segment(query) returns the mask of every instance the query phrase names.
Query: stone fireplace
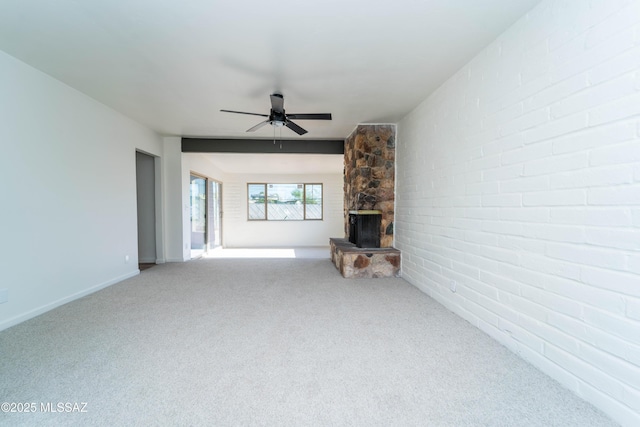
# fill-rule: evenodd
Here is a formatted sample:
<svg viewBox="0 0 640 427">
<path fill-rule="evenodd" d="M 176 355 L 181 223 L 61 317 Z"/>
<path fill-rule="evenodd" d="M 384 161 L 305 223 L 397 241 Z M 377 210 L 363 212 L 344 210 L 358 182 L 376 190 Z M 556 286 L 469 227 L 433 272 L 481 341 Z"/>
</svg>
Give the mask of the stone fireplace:
<svg viewBox="0 0 640 427">
<path fill-rule="evenodd" d="M 392 247 L 393 241 L 395 186 L 395 125 L 366 125 L 360 125 L 345 139 L 344 180 L 344 224 L 345 238 L 330 238 L 331 259 L 341 273 L 345 278 L 372 277 L 391 277 L 400 275 L 400 251 Z"/>
<path fill-rule="evenodd" d="M 380 229 L 380 247 L 384 248 L 393 246 L 393 237 L 395 173 L 395 125 L 366 125 L 360 125 L 345 139 L 344 201 L 345 235 L 349 237 L 349 211 L 379 210 L 381 214 Z"/>
</svg>

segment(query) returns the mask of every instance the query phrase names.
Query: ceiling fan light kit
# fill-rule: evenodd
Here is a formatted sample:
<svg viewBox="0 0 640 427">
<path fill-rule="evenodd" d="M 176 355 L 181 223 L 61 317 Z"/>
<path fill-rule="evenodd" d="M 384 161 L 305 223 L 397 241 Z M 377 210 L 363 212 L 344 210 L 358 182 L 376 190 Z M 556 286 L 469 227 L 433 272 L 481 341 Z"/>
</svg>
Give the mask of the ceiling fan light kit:
<svg viewBox="0 0 640 427">
<path fill-rule="evenodd" d="M 286 114 L 284 107 L 284 98 L 282 94 L 275 94 L 270 95 L 271 103 L 270 115 L 256 113 L 244 112 L 229 110 L 220 110 L 223 112 L 251 115 L 265 117 L 267 119 L 248 129 L 246 132 L 254 132 L 268 123 L 274 127 L 281 127 L 285 126 L 300 135 L 304 135 L 308 132 L 290 119 L 303 120 L 332 120 L 331 113 L 317 113 L 295 114 Z"/>
</svg>

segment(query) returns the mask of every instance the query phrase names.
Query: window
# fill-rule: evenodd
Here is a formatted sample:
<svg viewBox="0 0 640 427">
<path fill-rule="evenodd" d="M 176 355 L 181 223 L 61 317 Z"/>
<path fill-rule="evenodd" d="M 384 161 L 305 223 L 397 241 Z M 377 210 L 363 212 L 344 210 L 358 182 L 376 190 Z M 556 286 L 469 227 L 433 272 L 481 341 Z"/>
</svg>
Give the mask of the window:
<svg viewBox="0 0 640 427">
<path fill-rule="evenodd" d="M 322 220 L 323 207 L 322 200 L 322 184 L 279 184 L 251 183 L 247 185 L 248 193 L 248 220 Z"/>
</svg>

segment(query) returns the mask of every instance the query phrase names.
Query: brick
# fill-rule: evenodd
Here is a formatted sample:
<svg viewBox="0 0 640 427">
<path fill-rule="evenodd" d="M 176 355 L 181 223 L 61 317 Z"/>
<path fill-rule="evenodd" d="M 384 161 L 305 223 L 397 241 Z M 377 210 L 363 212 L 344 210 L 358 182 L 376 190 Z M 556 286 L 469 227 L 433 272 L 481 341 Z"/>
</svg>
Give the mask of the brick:
<svg viewBox="0 0 640 427">
<path fill-rule="evenodd" d="M 588 166 L 588 153 L 583 152 L 553 156 L 552 157 L 531 161 L 525 164 L 523 174 L 525 176 L 533 176 L 580 169 Z"/>
<path fill-rule="evenodd" d="M 586 128 L 588 124 L 588 114 L 584 113 L 579 113 L 570 116 L 554 119 L 544 124 L 533 129 L 529 130 L 524 133 L 524 143 L 527 144 L 559 137 L 567 134 L 581 130 Z"/>
<path fill-rule="evenodd" d="M 545 321 L 550 310 L 525 298 L 514 295 L 509 294 L 505 294 L 504 301 L 507 306 L 511 307 L 523 315 L 527 316 L 539 321 Z"/>
<path fill-rule="evenodd" d="M 610 103 L 606 104 L 594 109 L 589 112 L 589 126 L 593 126 L 625 119 L 633 116 L 640 115 L 640 93 L 634 94 Z"/>
<path fill-rule="evenodd" d="M 626 361 L 614 356 L 612 356 L 588 344 L 580 343 L 578 353 L 581 359 L 599 368 L 604 372 L 609 375 L 632 387 L 640 389 L 640 368 L 631 364 Z"/>
<path fill-rule="evenodd" d="M 521 263 L 522 267 L 542 273 L 559 276 L 570 279 L 577 280 L 580 278 L 581 271 L 579 266 L 569 263 L 558 261 L 537 255 L 527 254 L 521 256 Z"/>
<path fill-rule="evenodd" d="M 524 167 L 520 164 L 515 165 L 507 166 L 482 171 L 482 181 L 491 181 L 516 178 L 522 176 L 524 172 Z"/>
<path fill-rule="evenodd" d="M 584 228 L 579 226 L 565 225 L 541 224 L 530 224 L 526 226 L 525 235 L 545 240 L 561 242 L 578 243 L 584 243 L 586 238 Z"/>
<path fill-rule="evenodd" d="M 518 163 L 550 156 L 552 153 L 552 146 L 551 142 L 546 143 L 536 144 L 501 153 L 500 159 L 501 165 L 508 165 Z"/>
<path fill-rule="evenodd" d="M 521 296 L 531 301 L 551 309 L 554 313 L 559 313 L 576 318 L 580 318 L 582 313 L 582 306 L 574 300 L 557 295 L 551 294 L 544 290 L 526 285 L 521 287 Z M 568 335 L 565 339 L 569 340 L 571 339 Z"/>
<path fill-rule="evenodd" d="M 492 182 L 482 182 L 470 184 L 466 184 L 466 194 L 470 195 L 475 194 L 496 194 L 500 192 L 500 186 L 499 182 L 494 181 Z"/>
<path fill-rule="evenodd" d="M 501 125 L 499 133 L 501 136 L 505 136 L 528 129 L 535 127 L 549 120 L 549 111 L 546 107 L 542 109 L 534 110 L 515 119 Z"/>
<path fill-rule="evenodd" d="M 500 155 L 495 155 L 489 156 L 469 162 L 465 167 L 465 170 L 469 171 L 478 170 L 483 170 L 492 168 L 497 167 L 501 165 Z"/>
<path fill-rule="evenodd" d="M 520 177 L 517 179 L 506 180 L 499 183 L 499 189 L 501 193 L 514 193 L 536 191 L 540 191 L 549 189 L 549 176 L 536 176 L 534 177 Z"/>
<path fill-rule="evenodd" d="M 604 186 L 626 184 L 633 184 L 633 170 L 631 166 L 625 167 L 612 167 L 590 168 L 564 173 L 555 174 L 550 177 L 550 188 L 555 189 L 581 188 L 599 186 Z"/>
<path fill-rule="evenodd" d="M 632 409 L 625 401 L 626 396 L 625 391 L 628 387 L 623 387 L 623 394 L 622 398 L 616 398 L 604 393 L 602 389 L 590 385 L 586 383 L 580 383 L 577 392 L 583 399 L 596 405 L 603 411 L 613 418 L 619 425 L 626 426 L 634 426 L 638 425 L 640 421 L 640 417 L 637 410 Z"/>
<path fill-rule="evenodd" d="M 623 395 L 623 389 L 621 384 L 595 367 L 585 362 L 574 355 L 550 344 L 546 344 L 544 352 L 547 357 L 564 368 L 593 385 L 598 389 L 619 400 Z"/>
<path fill-rule="evenodd" d="M 611 354 L 617 356 L 634 364 L 640 367 L 640 346 L 632 344 L 627 341 L 611 335 L 598 329 L 593 328 L 589 328 L 589 342 L 598 348 Z"/>
<path fill-rule="evenodd" d="M 541 91 L 535 94 L 526 100 L 524 104 L 524 111 L 530 111 L 540 109 L 549 106 L 555 102 L 566 98 L 572 94 L 588 87 L 589 83 L 588 84 L 587 74 L 583 72 L 583 74 L 575 76 L 559 82 L 550 85 Z"/>
<path fill-rule="evenodd" d="M 554 118 L 560 118 L 572 114 L 589 110 L 603 104 L 614 101 L 634 93 L 635 77 L 633 73 L 629 73 L 614 80 L 605 82 L 605 83 L 593 86 L 570 97 L 560 100 L 551 106 L 551 116 Z"/>
<path fill-rule="evenodd" d="M 626 300 L 627 305 L 626 306 L 626 315 L 631 319 L 635 320 L 640 321 L 640 298 L 627 297 Z"/>
<path fill-rule="evenodd" d="M 490 128 L 497 128 L 500 124 L 508 121 L 513 120 L 522 115 L 524 111 L 522 102 L 519 102 L 512 105 L 510 105 L 495 112 L 490 112 L 482 121 L 483 126 L 485 129 Z"/>
<path fill-rule="evenodd" d="M 640 208 L 636 208 L 638 209 L 632 209 L 631 212 L 633 224 L 636 226 L 640 226 Z"/>
<path fill-rule="evenodd" d="M 604 228 L 588 228 L 586 231 L 586 242 L 593 245 L 603 246 L 620 249 L 636 250 L 640 250 L 640 230 L 636 230 L 623 228 L 612 229 Z"/>
<path fill-rule="evenodd" d="M 634 185 L 632 186 L 623 186 L 600 188 L 592 188 L 588 190 L 588 205 L 640 205 L 640 185 Z"/>
<path fill-rule="evenodd" d="M 549 208 L 536 208 L 538 207 L 531 208 L 527 207 L 515 208 L 510 208 L 501 208 L 499 212 L 499 219 L 507 221 L 513 221 L 530 222 L 545 223 L 549 222 Z"/>
<path fill-rule="evenodd" d="M 503 291 L 505 291 L 511 294 L 518 295 L 520 294 L 521 283 L 517 281 L 504 277 L 484 271 L 480 270 L 479 275 L 479 280 Z"/>
<path fill-rule="evenodd" d="M 474 231 L 465 231 L 465 241 L 472 243 L 478 243 L 476 244 L 486 245 L 497 246 L 497 241 L 498 237 L 495 235 L 490 233 Z"/>
<path fill-rule="evenodd" d="M 640 274 L 640 255 L 633 254 L 635 255 L 629 255 L 628 260 L 628 270 L 631 272 L 635 273 Z"/>
<path fill-rule="evenodd" d="M 483 154 L 488 156 L 515 149 L 524 145 L 524 136 L 522 133 L 518 133 L 505 137 L 491 140 L 490 142 L 485 143 L 482 147 Z"/>
<path fill-rule="evenodd" d="M 538 239 L 528 238 L 516 236 L 503 236 L 498 236 L 498 246 L 507 249 L 518 252 L 526 252 L 544 255 L 545 252 L 546 242 Z"/>
<path fill-rule="evenodd" d="M 596 85 L 614 78 L 631 71 L 637 70 L 640 66 L 640 47 L 635 47 L 624 52 L 617 56 L 608 59 L 608 60 L 596 65 L 590 70 L 588 79 L 592 85 Z"/>
<path fill-rule="evenodd" d="M 595 166 L 602 165 L 618 164 L 638 162 L 640 161 L 640 138 L 626 143 L 618 144 L 597 149 L 592 150 L 590 156 L 590 164 Z"/>
<path fill-rule="evenodd" d="M 584 72 L 634 47 L 633 34 L 633 29 L 628 29 L 618 34 L 608 43 L 601 44 L 587 51 L 583 49 L 579 49 L 580 54 L 575 55 L 572 59 L 561 63 L 550 69 L 550 73 L 552 81 L 559 81 Z M 584 45 L 587 37 L 583 37 L 581 41 L 576 42 Z"/>
<path fill-rule="evenodd" d="M 597 288 L 577 281 L 559 277 L 548 277 L 544 284 L 544 288 L 550 292 L 569 298 L 594 307 L 599 307 L 615 314 L 624 315 L 626 304 L 626 298 L 617 293 Z M 581 339 L 591 342 L 586 335 L 581 335 Z"/>
<path fill-rule="evenodd" d="M 631 2 L 622 8 L 617 10 L 597 25 L 594 26 L 589 29 L 585 42 L 586 47 L 590 48 L 604 42 L 608 42 L 610 38 L 614 36 L 621 31 L 638 23 L 638 16 L 640 16 L 640 7 L 637 2 Z"/>
<path fill-rule="evenodd" d="M 562 206 L 585 205 L 587 201 L 587 194 L 585 190 L 579 189 L 572 189 L 570 190 L 562 190 L 546 191 L 526 193 L 522 195 L 522 206 Z"/>
<path fill-rule="evenodd" d="M 518 318 L 522 318 L 515 312 L 510 309 L 510 313 L 515 313 L 512 317 L 503 316 L 499 319 L 498 326 L 499 329 L 507 333 L 511 339 L 519 343 L 520 347 L 524 345 L 539 353 L 543 352 L 544 341 L 540 338 L 526 329 L 518 325 L 517 324 Z M 535 322 L 536 324 L 540 324 L 539 322 Z"/>
<path fill-rule="evenodd" d="M 552 258 L 559 259 L 576 263 L 601 267 L 619 270 L 624 270 L 627 259 L 626 255 L 618 251 L 588 247 L 590 246 L 559 243 L 547 243 L 546 255 Z"/>
<path fill-rule="evenodd" d="M 572 336 L 583 341 L 588 342 L 592 342 L 592 334 L 593 328 L 585 324 L 582 320 L 559 313 L 549 313 L 547 319 L 547 323 L 551 326 L 563 331 Z M 627 342 L 617 339 L 621 342 L 625 343 Z"/>
<path fill-rule="evenodd" d="M 500 234 L 524 236 L 523 224 L 498 221 L 492 221 L 488 220 L 483 222 L 481 227 L 482 231 L 490 232 Z"/>
<path fill-rule="evenodd" d="M 585 323 L 603 330 L 637 345 L 640 344 L 640 334 L 638 334 L 638 330 L 640 330 L 640 324 L 638 321 L 619 316 L 616 316 L 605 311 L 594 308 L 588 307 L 584 307 L 583 315 Z"/>
<path fill-rule="evenodd" d="M 543 289 L 546 281 L 548 280 L 549 275 L 538 270 L 519 267 L 504 263 L 500 263 L 495 271 L 498 274 L 516 278 L 523 283 Z"/>
<path fill-rule="evenodd" d="M 636 297 L 640 297 L 640 286 L 637 285 L 640 283 L 640 278 L 637 274 L 620 272 L 603 269 L 588 267 L 581 267 L 580 280 L 590 285 L 622 294 Z"/>
<path fill-rule="evenodd" d="M 515 265 L 519 265 L 519 254 L 512 251 L 500 248 L 484 246 L 477 254 L 484 257 L 493 259 L 499 261 L 504 262 Z"/>
<path fill-rule="evenodd" d="M 488 194 L 482 196 L 482 206 L 491 207 L 517 206 L 522 206 L 522 196 L 518 194 Z"/>
<path fill-rule="evenodd" d="M 577 224 L 597 226 L 628 226 L 632 225 L 631 211 L 628 209 L 621 209 L 617 207 L 606 208 L 592 207 L 571 207 L 569 208 L 561 207 L 550 209 L 550 221 L 554 223 L 565 224 Z"/>
<path fill-rule="evenodd" d="M 633 410 L 640 414 L 640 392 L 638 388 L 628 387 L 624 387 L 624 393 L 623 402 Z"/>
<path fill-rule="evenodd" d="M 465 208 L 464 212 L 464 216 L 468 218 L 477 219 L 482 219 L 495 220 L 499 219 L 499 208 L 489 208 L 485 207 L 477 208 L 469 207 L 471 208 Z"/>
<path fill-rule="evenodd" d="M 609 124 L 594 128 L 589 128 L 588 130 L 577 132 L 568 136 L 564 136 L 553 141 L 553 154 L 561 154 L 584 150 L 595 147 L 601 147 L 607 144 L 613 144 L 633 139 L 636 135 L 635 122 L 628 122 Z"/>
</svg>

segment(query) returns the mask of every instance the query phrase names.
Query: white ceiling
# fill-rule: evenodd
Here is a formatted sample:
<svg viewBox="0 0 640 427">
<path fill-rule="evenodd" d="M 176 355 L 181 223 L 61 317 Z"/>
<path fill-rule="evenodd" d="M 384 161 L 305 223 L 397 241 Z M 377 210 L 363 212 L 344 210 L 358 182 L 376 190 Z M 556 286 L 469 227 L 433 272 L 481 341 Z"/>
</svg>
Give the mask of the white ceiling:
<svg viewBox="0 0 640 427">
<path fill-rule="evenodd" d="M 159 132 L 167 135 L 238 138 L 246 136 L 245 130 L 262 120 L 258 117 L 221 113 L 220 108 L 268 114 L 270 93 L 282 92 L 288 113 L 333 113 L 333 122 L 298 121 L 310 133 L 301 138 L 344 138 L 360 123 L 396 122 L 534 5 L 539 0 L 282 0 L 275 2 L 252 0 L 1 0 L 0 5 L 0 49 Z M 273 138 L 273 127 L 265 126 L 251 137 Z M 283 129 L 282 137 L 297 137 L 291 130 Z"/>
<path fill-rule="evenodd" d="M 214 166 L 226 173 L 247 174 L 279 174 L 283 175 L 298 174 L 333 174 L 342 173 L 344 168 L 344 155 L 312 154 L 287 154 L 267 153 L 258 155 L 229 153 L 216 153 L 204 155 Z"/>
</svg>

